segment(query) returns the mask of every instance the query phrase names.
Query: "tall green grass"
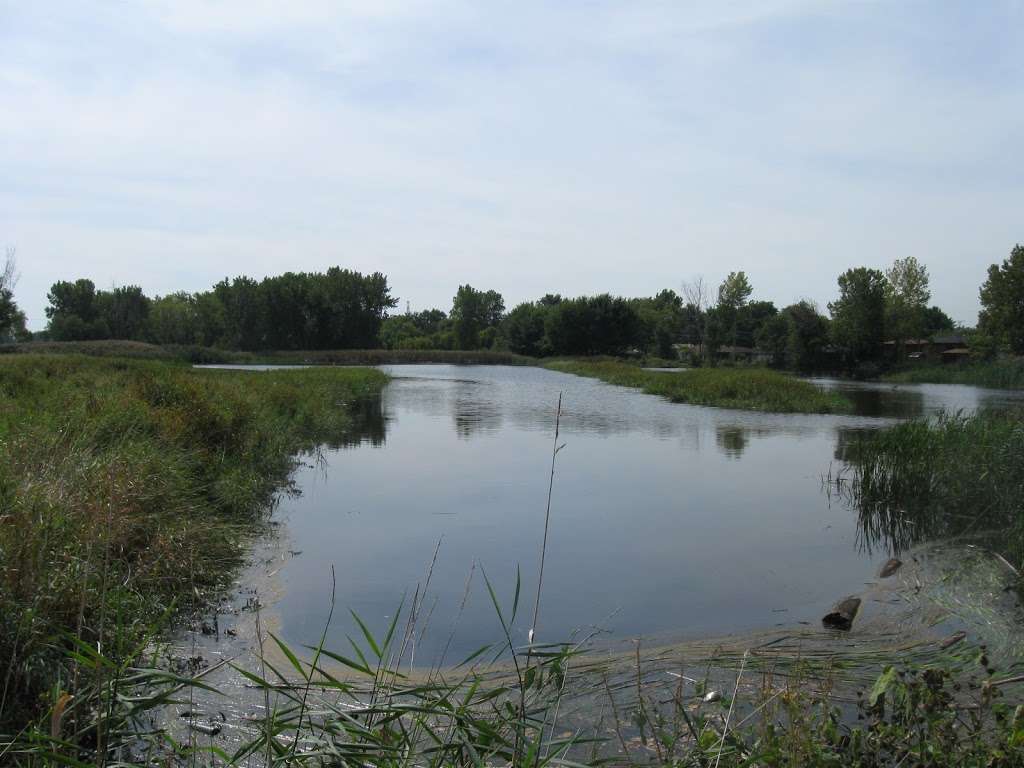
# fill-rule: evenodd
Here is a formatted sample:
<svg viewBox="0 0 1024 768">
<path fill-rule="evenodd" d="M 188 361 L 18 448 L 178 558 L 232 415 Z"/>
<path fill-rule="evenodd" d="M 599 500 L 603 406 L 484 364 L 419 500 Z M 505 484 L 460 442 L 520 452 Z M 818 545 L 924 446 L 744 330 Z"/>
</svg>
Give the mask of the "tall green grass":
<svg viewBox="0 0 1024 768">
<path fill-rule="evenodd" d="M 1024 358 L 1007 358 L 998 360 L 973 362 L 962 364 L 933 364 L 916 366 L 882 376 L 883 380 L 898 383 L 925 383 L 962 384 L 993 388 L 1019 389 L 1024 387 Z"/>
<path fill-rule="evenodd" d="M 596 378 L 611 384 L 638 388 L 646 393 L 663 396 L 674 402 L 739 409 L 787 413 L 842 413 L 852 411 L 852 404 L 839 394 L 825 391 L 812 384 L 781 373 L 761 368 L 702 368 L 676 372 L 647 371 L 635 365 L 610 361 L 555 360 L 544 364 L 550 369 L 572 374 Z"/>
<path fill-rule="evenodd" d="M 982 538 L 1020 569 L 1024 566 L 1024 415 L 1017 413 L 982 413 L 974 416 L 946 415 L 935 421 L 921 420 L 903 423 L 865 437 L 849 451 L 853 474 L 838 483 L 859 514 L 861 531 L 867 545 L 883 545 L 897 553 L 923 541 L 963 536 Z"/>
<path fill-rule="evenodd" d="M 222 585 L 243 556 L 247 539 L 276 486 L 286 478 L 298 451 L 343 438 L 350 424 L 349 411 L 359 399 L 378 393 L 387 379 L 380 371 L 321 369 L 256 374 L 197 370 L 178 364 L 62 355 L 0 357 L 0 729 L 26 720 L 46 707 L 55 690 L 77 695 L 90 685 L 79 664 L 68 664 L 68 650 L 84 645 L 119 663 L 132 655 L 158 618 Z"/>
<path fill-rule="evenodd" d="M 534 359 L 509 352 L 496 350 L 390 350 L 386 349 L 350 350 L 291 350 L 250 352 L 192 345 L 160 345 L 124 340 L 102 340 L 67 342 L 33 342 L 0 345 L 0 355 L 29 354 L 64 354 L 141 359 L 174 360 L 202 364 L 249 364 L 253 363 L 370 366 L 389 364 L 462 364 L 485 365 L 526 365 L 535 363 Z"/>
</svg>

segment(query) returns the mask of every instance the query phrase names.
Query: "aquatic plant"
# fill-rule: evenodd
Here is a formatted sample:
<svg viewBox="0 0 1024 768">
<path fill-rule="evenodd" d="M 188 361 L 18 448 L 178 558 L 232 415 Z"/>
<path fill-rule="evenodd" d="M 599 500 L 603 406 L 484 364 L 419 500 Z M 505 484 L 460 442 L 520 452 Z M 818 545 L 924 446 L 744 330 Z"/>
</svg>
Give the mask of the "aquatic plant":
<svg viewBox="0 0 1024 768">
<path fill-rule="evenodd" d="M 992 388 L 1018 389 L 1024 387 L 1024 358 L 1008 358 L 986 361 L 978 361 L 962 364 L 933 364 L 912 366 L 900 371 L 890 373 L 881 377 L 885 381 L 904 383 L 931 383 L 971 385 Z"/>
<path fill-rule="evenodd" d="M 556 360 L 545 363 L 544 367 L 561 372 L 596 378 L 611 384 L 638 388 L 646 393 L 665 397 L 672 401 L 697 405 L 786 413 L 843 413 L 852 410 L 852 405 L 841 395 L 823 390 L 813 384 L 779 372 L 761 368 L 701 368 L 676 372 L 648 371 L 636 365 L 616 361 Z"/>
<path fill-rule="evenodd" d="M 836 487 L 858 512 L 862 539 L 866 546 L 884 545 L 896 554 L 926 540 L 966 537 L 982 539 L 1019 569 L 1024 565 L 1024 416 L 1019 412 L 1000 413 L 984 412 L 976 415 L 946 414 L 934 421 L 914 420 L 872 433 L 863 433 L 858 442 L 846 447 L 851 472 L 836 479 Z"/>
</svg>

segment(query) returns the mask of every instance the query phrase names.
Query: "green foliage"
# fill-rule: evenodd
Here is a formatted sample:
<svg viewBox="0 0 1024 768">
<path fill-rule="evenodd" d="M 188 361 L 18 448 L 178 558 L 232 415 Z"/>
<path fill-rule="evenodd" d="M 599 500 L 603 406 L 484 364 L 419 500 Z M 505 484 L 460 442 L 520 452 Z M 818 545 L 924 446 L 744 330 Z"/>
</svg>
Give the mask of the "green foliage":
<svg viewBox="0 0 1024 768">
<path fill-rule="evenodd" d="M 832 336 L 835 343 L 841 350 L 847 366 L 851 369 L 859 363 L 875 360 L 879 357 L 885 330 L 886 292 L 887 281 L 884 274 L 874 269 L 861 267 L 845 271 L 838 279 L 840 297 L 828 305 L 832 316 Z"/>
<path fill-rule="evenodd" d="M 383 274 L 365 275 L 333 266 L 324 273 L 287 273 L 258 281 L 244 276 L 218 282 L 211 291 L 197 294 L 177 293 L 151 300 L 135 285 L 98 292 L 90 280 L 54 283 L 48 295 L 49 336 L 56 341 L 112 339 L 147 340 L 163 344 L 218 346 L 239 350 L 369 348 L 377 346 L 381 324 L 388 310 L 395 305 Z"/>
<path fill-rule="evenodd" d="M 751 368 L 706 368 L 677 372 L 646 371 L 638 366 L 608 361 L 597 362 L 557 360 L 546 363 L 545 367 L 567 373 L 598 378 L 608 383 L 638 388 L 647 393 L 663 396 L 673 401 L 708 406 L 787 413 L 799 412 L 816 413 L 842 413 L 851 410 L 851 404 L 841 396 L 823 390 L 810 383 L 771 370 Z"/>
<path fill-rule="evenodd" d="M 637 313 L 627 300 L 605 294 L 597 296 L 563 300 L 550 307 L 545 318 L 545 333 L 549 354 L 560 355 L 622 355 L 636 344 L 640 322 Z"/>
<path fill-rule="evenodd" d="M 731 308 L 735 310 L 747 303 L 753 289 L 744 271 L 730 272 L 718 289 L 718 306 Z"/>
<path fill-rule="evenodd" d="M 117 660 L 138 643 L 152 619 L 171 605 L 222 585 L 243 552 L 245 537 L 276 485 L 285 479 L 296 451 L 341 438 L 349 424 L 348 410 L 337 406 L 377 392 L 386 380 L 382 373 L 361 369 L 318 369 L 264 373 L 197 370 L 170 363 L 60 355 L 11 355 L 0 358 L 0 657 L 7 694 L 0 704 L 0 725 L 25 716 L 39 704 L 38 695 L 64 676 L 65 637 L 96 646 Z"/>
<path fill-rule="evenodd" d="M 936 306 L 932 306 L 925 309 L 923 313 L 923 338 L 930 338 L 935 335 L 945 332 L 952 332 L 955 327 L 954 321 L 940 308 Z"/>
<path fill-rule="evenodd" d="M 1006 347 L 1015 354 L 1024 354 L 1024 246 L 1018 244 L 1014 246 L 1009 257 L 1000 265 L 991 265 L 988 270 L 988 276 L 980 291 L 981 310 L 978 325 L 979 331 L 992 337 L 997 343 Z"/>
<path fill-rule="evenodd" d="M 545 333 L 546 306 L 540 303 L 525 302 L 516 306 L 503 320 L 500 331 L 503 344 L 512 351 L 518 354 L 533 356 L 541 356 L 547 352 Z"/>
<path fill-rule="evenodd" d="M 491 345 L 483 343 L 482 334 L 489 329 L 495 329 L 500 321 L 504 312 L 504 302 L 500 294 L 492 290 L 480 291 L 467 284 L 459 286 L 450 315 L 452 322 L 456 348 L 462 350 L 472 350 Z M 490 339 L 493 344 L 493 334 Z"/>
<path fill-rule="evenodd" d="M 929 286 L 929 277 L 927 268 L 911 255 L 903 259 L 897 259 L 889 270 L 885 271 L 886 283 L 886 325 L 889 335 L 895 339 L 898 346 L 902 348 L 902 342 L 907 339 L 918 339 L 925 336 L 927 315 L 927 303 L 931 297 Z"/>
</svg>

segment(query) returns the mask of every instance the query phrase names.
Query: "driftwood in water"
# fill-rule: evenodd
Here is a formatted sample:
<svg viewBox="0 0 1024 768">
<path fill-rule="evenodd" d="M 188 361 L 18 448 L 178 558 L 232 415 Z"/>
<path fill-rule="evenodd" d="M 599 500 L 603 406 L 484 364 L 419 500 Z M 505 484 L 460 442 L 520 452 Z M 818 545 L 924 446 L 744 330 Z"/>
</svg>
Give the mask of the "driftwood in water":
<svg viewBox="0 0 1024 768">
<path fill-rule="evenodd" d="M 856 617 L 861 603 L 861 598 L 851 596 L 843 599 L 836 603 L 832 611 L 824 616 L 822 620 L 824 626 L 828 628 L 848 630 L 852 627 L 852 624 Z"/>
<path fill-rule="evenodd" d="M 902 565 L 902 561 L 895 557 L 889 559 L 882 567 L 879 573 L 879 578 L 887 578 L 893 575 Z"/>
</svg>

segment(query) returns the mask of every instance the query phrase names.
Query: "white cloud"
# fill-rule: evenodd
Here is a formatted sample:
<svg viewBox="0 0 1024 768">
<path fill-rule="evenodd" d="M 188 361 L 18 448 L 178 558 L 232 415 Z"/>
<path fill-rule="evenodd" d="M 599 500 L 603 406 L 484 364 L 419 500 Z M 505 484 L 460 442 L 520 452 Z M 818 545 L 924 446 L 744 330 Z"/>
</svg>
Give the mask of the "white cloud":
<svg viewBox="0 0 1024 768">
<path fill-rule="evenodd" d="M 508 304 L 552 291 L 649 293 L 699 271 L 716 280 L 730 269 L 747 269 L 759 294 L 783 304 L 807 294 L 826 304 L 841 270 L 858 264 L 882 266 L 911 252 L 931 265 L 934 298 L 960 319 L 972 321 L 985 265 L 1005 257 L 1018 233 L 1024 153 L 1024 69 L 998 29 L 1020 13 L 1012 4 L 959 9 L 977 28 L 967 35 L 959 20 L 940 17 L 925 4 L 778 2 L 488 4 L 461 2 L 242 3 L 154 2 L 138 5 L 19 4 L 0 11 L 0 99 L 15 117 L 0 124 L 0 241 L 18 245 L 24 272 L 18 298 L 40 328 L 46 289 L 53 280 L 87 275 L 99 283 L 138 282 L 151 292 L 203 288 L 224 275 L 321 268 L 334 263 L 388 273 L 398 294 L 419 306 L 447 304 L 459 282 L 504 290 Z"/>
</svg>

